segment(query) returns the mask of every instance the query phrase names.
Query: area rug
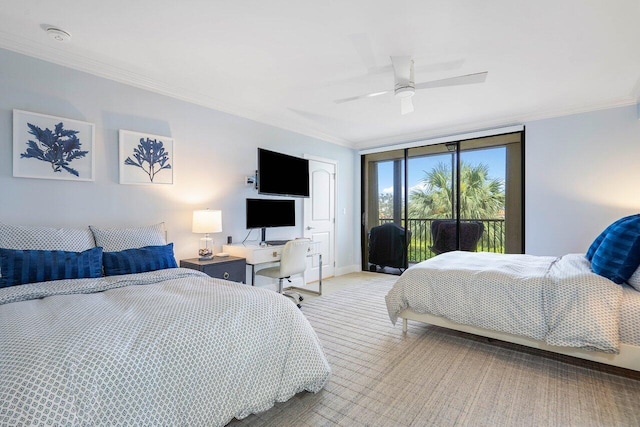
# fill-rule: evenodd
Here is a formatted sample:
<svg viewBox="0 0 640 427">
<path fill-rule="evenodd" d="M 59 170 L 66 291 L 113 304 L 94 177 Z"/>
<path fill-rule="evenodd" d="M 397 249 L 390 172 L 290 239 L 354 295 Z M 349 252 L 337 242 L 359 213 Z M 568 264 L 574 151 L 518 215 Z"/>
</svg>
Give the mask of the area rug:
<svg viewBox="0 0 640 427">
<path fill-rule="evenodd" d="M 407 335 L 403 334 L 400 322 L 393 327 L 387 315 L 384 298 L 395 279 L 388 276 L 371 274 L 371 281 L 307 302 L 302 309 L 319 336 L 332 368 L 332 376 L 325 389 L 316 394 L 301 393 L 263 413 L 233 421 L 231 425 L 262 426 L 634 426 L 640 425 L 640 380 L 636 372 L 614 369 L 593 363 L 479 337 L 410 321 Z"/>
</svg>

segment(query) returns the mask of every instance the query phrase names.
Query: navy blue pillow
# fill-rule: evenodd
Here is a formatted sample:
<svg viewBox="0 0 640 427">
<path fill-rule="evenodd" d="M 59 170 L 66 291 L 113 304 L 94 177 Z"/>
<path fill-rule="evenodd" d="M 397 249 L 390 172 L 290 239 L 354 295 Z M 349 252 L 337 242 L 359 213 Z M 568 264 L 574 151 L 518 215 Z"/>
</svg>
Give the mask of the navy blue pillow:
<svg viewBox="0 0 640 427">
<path fill-rule="evenodd" d="M 106 276 L 139 273 L 169 268 L 177 268 L 177 264 L 174 256 L 173 247 L 173 243 L 161 246 L 147 246 L 142 248 L 125 250 L 117 252 L 104 252 L 103 257 L 104 272 Z"/>
<path fill-rule="evenodd" d="M 593 256 L 602 242 L 612 229 L 624 222 L 631 219 L 636 218 L 640 216 L 640 214 L 636 214 L 630 216 L 624 217 L 619 219 L 610 225 L 598 236 L 596 238 L 589 248 L 586 254 L 586 258 L 590 261 L 592 260 Z"/>
<path fill-rule="evenodd" d="M 640 215 L 636 215 L 624 221 L 618 223 L 610 228 L 608 233 L 604 238 L 595 252 L 591 261 L 591 267 L 594 272 L 611 280 L 616 283 L 620 284 L 627 281 L 633 274 L 640 264 Z"/>
<path fill-rule="evenodd" d="M 93 278 L 102 276 L 102 247 L 97 247 L 81 252 L 34 250 L 16 250 L 0 248 L 0 287 L 6 287 L 30 283 L 54 280 L 84 278 Z"/>
</svg>

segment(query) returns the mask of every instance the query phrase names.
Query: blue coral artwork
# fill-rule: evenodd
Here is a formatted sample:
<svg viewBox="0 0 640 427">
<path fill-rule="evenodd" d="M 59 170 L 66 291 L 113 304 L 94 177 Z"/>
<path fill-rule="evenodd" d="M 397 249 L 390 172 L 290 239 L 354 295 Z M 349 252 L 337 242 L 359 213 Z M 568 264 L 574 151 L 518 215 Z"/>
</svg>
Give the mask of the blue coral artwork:
<svg viewBox="0 0 640 427">
<path fill-rule="evenodd" d="M 93 154 L 94 134 L 94 124 L 76 120 L 13 109 L 13 177 L 85 181 L 94 181 L 94 158 Z"/>
<path fill-rule="evenodd" d="M 119 137 L 120 184 L 173 184 L 174 158 L 174 142 L 172 138 L 124 130 L 120 130 Z"/>
</svg>

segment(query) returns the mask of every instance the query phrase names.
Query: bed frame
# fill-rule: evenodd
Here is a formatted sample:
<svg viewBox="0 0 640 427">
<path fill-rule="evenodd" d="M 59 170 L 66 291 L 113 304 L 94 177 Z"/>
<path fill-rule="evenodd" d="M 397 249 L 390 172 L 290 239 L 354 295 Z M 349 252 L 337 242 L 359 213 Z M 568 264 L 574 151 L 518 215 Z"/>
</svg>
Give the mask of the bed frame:
<svg viewBox="0 0 640 427">
<path fill-rule="evenodd" d="M 409 309 L 405 309 L 399 313 L 398 317 L 403 319 L 403 333 L 407 332 L 407 320 L 412 320 L 485 337 L 517 344 L 565 355 L 579 358 L 614 366 L 633 370 L 640 371 L 640 346 L 636 346 L 628 344 L 620 343 L 620 350 L 619 354 L 611 354 L 595 351 L 589 351 L 576 348 L 551 346 L 541 341 L 525 337 L 457 323 L 449 320 L 443 317 L 430 314 L 423 314 L 417 313 Z"/>
</svg>

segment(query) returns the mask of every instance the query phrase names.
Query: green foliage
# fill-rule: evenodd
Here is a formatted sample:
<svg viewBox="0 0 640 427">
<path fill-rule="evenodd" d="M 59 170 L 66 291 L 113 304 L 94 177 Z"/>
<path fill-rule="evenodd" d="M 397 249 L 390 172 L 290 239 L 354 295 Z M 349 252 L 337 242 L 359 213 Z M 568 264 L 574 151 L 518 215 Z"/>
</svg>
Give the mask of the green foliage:
<svg viewBox="0 0 640 427">
<path fill-rule="evenodd" d="M 471 165 L 461 161 L 461 191 L 460 204 L 462 220 L 483 220 L 485 229 L 477 250 L 500 253 L 504 253 L 504 213 L 505 197 L 503 180 L 489 177 L 489 167 L 484 164 Z M 432 170 L 424 172 L 421 189 L 414 190 L 410 193 L 408 228 L 412 233 L 412 239 L 409 246 L 409 260 L 414 263 L 430 258 L 436 255 L 429 249 L 433 244 L 430 227 L 432 220 L 453 218 L 452 202 L 455 192 L 455 182 L 452 182 L 451 164 L 439 163 Z M 393 194 L 382 193 L 379 199 L 379 210 L 381 223 L 391 221 L 393 217 Z"/>
<path fill-rule="evenodd" d="M 497 218 L 504 207 L 505 200 L 504 183 L 501 179 L 488 177 L 489 169 L 486 164 L 471 165 L 461 161 L 461 175 L 460 202 L 461 218 L 468 219 L 478 219 Z M 411 192 L 409 202 L 409 218 L 431 218 L 442 219 L 451 218 L 453 210 L 452 202 L 455 191 L 450 165 L 441 162 L 429 172 L 425 171 L 425 176 L 421 181 L 424 187 Z"/>
</svg>

